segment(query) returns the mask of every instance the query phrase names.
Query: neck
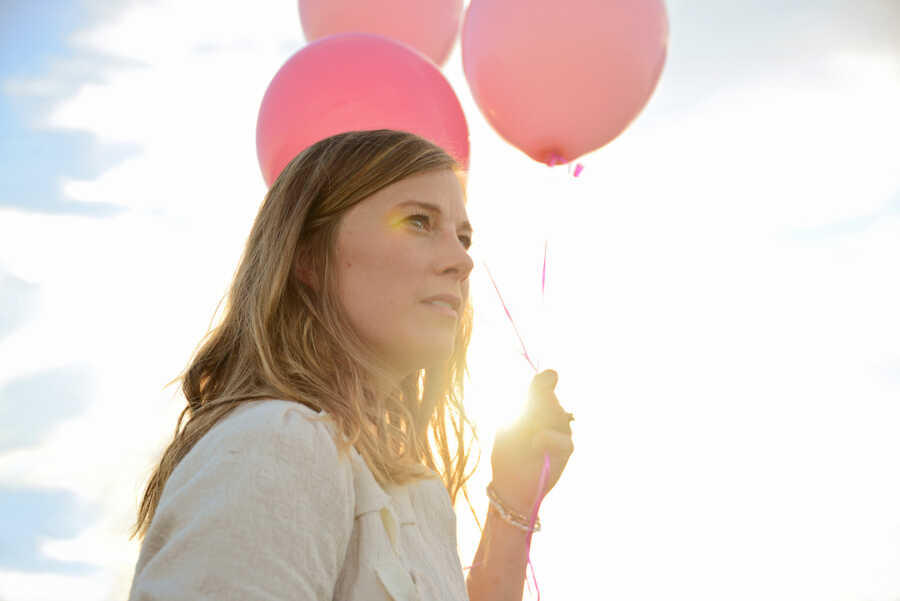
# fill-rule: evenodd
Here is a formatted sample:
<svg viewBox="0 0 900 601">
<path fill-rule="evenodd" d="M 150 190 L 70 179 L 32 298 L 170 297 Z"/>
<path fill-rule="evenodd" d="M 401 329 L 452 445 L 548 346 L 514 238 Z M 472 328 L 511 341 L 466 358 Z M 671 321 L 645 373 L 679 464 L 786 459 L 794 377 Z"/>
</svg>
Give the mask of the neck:
<svg viewBox="0 0 900 601">
<path fill-rule="evenodd" d="M 372 392 L 379 401 L 386 402 L 390 395 L 397 392 L 404 377 L 396 373 L 388 372 L 381 377 L 376 379 L 372 387 Z"/>
</svg>

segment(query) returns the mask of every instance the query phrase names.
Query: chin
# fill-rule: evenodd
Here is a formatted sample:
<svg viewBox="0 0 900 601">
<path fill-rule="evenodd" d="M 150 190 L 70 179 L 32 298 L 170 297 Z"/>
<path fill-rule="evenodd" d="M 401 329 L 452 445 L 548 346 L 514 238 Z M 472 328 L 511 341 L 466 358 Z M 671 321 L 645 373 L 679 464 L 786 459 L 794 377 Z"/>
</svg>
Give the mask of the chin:
<svg viewBox="0 0 900 601">
<path fill-rule="evenodd" d="M 441 347 L 433 346 L 422 348 L 414 355 L 414 363 L 417 367 L 414 369 L 430 368 L 439 367 L 448 361 L 452 355 L 453 349 L 452 340 L 451 343 Z"/>
</svg>

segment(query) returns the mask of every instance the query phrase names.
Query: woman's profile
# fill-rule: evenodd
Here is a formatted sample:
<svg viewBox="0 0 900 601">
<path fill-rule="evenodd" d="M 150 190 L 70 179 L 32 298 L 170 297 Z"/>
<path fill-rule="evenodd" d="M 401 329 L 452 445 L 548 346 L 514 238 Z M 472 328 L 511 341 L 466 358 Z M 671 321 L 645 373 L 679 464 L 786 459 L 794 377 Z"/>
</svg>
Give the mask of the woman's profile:
<svg viewBox="0 0 900 601">
<path fill-rule="evenodd" d="M 170 442 L 148 480 L 133 533 L 143 540 L 130 591 L 130 600 L 374 600 L 471 601 L 521 599 L 530 526 L 525 517 L 533 503 L 545 452 L 552 458 L 545 492 L 557 482 L 573 449 L 568 421 L 555 396 L 556 372 L 542 371 L 531 384 L 532 415 L 496 439 L 492 455 L 491 503 L 473 565 L 467 576 L 457 553 L 455 499 L 471 474 L 466 472 L 475 430 L 463 406 L 464 374 L 473 318 L 468 279 L 474 263 L 467 252 L 473 236 L 466 211 L 466 174 L 445 150 L 411 133 L 387 130 L 345 132 L 320 141 L 295 156 L 271 186 L 260 207 L 225 299 L 224 310 L 177 379 L 187 402 Z"/>
</svg>

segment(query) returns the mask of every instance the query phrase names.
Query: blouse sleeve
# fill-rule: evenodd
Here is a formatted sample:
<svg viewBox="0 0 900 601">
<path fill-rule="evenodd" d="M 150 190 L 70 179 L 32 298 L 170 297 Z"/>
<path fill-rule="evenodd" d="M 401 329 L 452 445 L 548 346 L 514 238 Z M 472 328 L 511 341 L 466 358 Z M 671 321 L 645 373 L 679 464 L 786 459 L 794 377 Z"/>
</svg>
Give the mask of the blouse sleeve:
<svg viewBox="0 0 900 601">
<path fill-rule="evenodd" d="M 306 420 L 313 410 L 289 401 L 266 401 L 237 415 L 231 414 L 209 431 L 181 461 L 168 480 L 141 549 L 129 597 L 131 601 L 222 600 L 267 601 L 303 600 L 330 601 L 346 554 L 353 525 L 355 496 L 350 462 L 340 457 L 327 424 Z"/>
</svg>

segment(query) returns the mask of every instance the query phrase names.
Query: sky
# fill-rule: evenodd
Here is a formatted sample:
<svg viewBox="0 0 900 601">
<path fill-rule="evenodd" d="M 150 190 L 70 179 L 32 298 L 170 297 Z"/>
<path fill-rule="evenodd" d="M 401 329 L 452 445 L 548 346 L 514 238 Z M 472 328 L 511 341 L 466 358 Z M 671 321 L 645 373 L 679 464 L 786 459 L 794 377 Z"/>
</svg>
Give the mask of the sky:
<svg viewBox="0 0 900 601">
<path fill-rule="evenodd" d="M 667 62 L 650 103 L 619 138 L 580 159 L 585 171 L 577 178 L 536 163 L 501 139 L 478 111 L 465 80 L 458 42 L 442 70 L 461 101 L 470 129 L 471 159 L 467 210 L 476 232 L 471 292 L 476 315 L 465 404 L 478 427 L 483 455 L 469 492 L 479 519 L 485 517 L 491 436 L 518 415 L 532 374 L 486 273 L 490 268 L 531 354 L 560 373 L 557 394 L 573 421 L 574 452 L 559 483 L 541 504 L 542 531 L 534 536 L 531 557 L 544 599 L 854 601 L 900 601 L 900 277 L 900 12 L 897 0 L 667 0 L 670 33 Z M 265 189 L 255 154 L 255 119 L 268 83 L 283 63 L 305 44 L 295 3 L 277 0 L 254 3 L 89 0 L 28 2 L 0 1 L 0 446 L 0 601 L 125 599 L 140 546 L 127 538 L 150 470 L 171 437 L 184 400 L 169 382 L 185 365 L 224 295 Z M 477 527 L 463 499 L 457 505 L 460 560 L 468 567 L 478 542 Z M 544 242 L 549 247 L 546 297 L 539 296 Z"/>
</svg>

